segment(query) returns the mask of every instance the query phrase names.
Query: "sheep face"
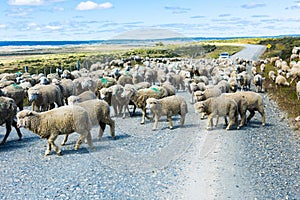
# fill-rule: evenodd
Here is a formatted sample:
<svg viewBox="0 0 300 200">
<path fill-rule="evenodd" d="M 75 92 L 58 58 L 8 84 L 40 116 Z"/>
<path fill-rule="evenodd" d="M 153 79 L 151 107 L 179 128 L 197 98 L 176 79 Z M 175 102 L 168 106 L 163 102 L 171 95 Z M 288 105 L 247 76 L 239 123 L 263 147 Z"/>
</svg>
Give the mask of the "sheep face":
<svg viewBox="0 0 300 200">
<path fill-rule="evenodd" d="M 153 98 L 148 98 L 146 101 L 146 108 L 150 109 L 151 110 L 156 107 L 157 107 L 158 102 L 159 103 L 157 99 Z"/>
<path fill-rule="evenodd" d="M 17 115 L 17 125 L 20 129 L 21 127 L 28 128 L 30 126 L 30 122 L 29 117 L 32 116 L 33 116 L 33 112 L 28 110 L 22 110 L 24 111 L 20 111 Z"/>
<path fill-rule="evenodd" d="M 28 97 L 29 103 L 32 103 L 33 101 L 38 99 L 40 95 L 40 92 L 38 90 L 34 90 L 31 92 L 29 92 Z"/>
<path fill-rule="evenodd" d="M 205 103 L 206 102 L 198 102 L 194 104 L 195 111 L 201 113 L 205 113 L 207 111 L 207 107 Z"/>
</svg>

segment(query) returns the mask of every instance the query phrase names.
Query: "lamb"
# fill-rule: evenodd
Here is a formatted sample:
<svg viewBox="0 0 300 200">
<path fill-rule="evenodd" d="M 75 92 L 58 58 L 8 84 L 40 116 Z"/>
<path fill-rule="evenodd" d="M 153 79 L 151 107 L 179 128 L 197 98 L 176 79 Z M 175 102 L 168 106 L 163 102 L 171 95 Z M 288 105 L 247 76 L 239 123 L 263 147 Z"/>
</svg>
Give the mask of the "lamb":
<svg viewBox="0 0 300 200">
<path fill-rule="evenodd" d="M 83 102 L 88 100 L 97 99 L 97 97 L 94 92 L 90 91 L 86 91 L 82 93 L 77 96 L 73 95 L 69 96 L 67 102 L 68 100 L 69 105 L 74 105 L 74 104 Z"/>
<path fill-rule="evenodd" d="M 12 85 L 7 86 L 4 88 L 0 90 L 0 96 L 5 96 L 11 98 L 15 101 L 16 104 L 19 109 L 19 110 L 23 110 L 24 104 L 25 91 L 24 90 L 22 87 L 16 84 L 12 84 Z"/>
<path fill-rule="evenodd" d="M 224 117 L 226 125 L 226 130 L 230 130 L 231 126 L 235 123 L 238 129 L 240 128 L 238 124 L 238 117 L 237 112 L 238 114 L 238 108 L 237 104 L 234 100 L 230 98 L 226 98 L 225 96 L 220 96 L 216 97 L 212 97 L 204 101 L 198 102 L 194 104 L 195 111 L 198 112 L 208 115 L 207 125 L 206 129 L 211 131 L 213 124 L 213 118 L 217 116 L 216 125 L 214 126 L 217 126 L 219 117 Z M 229 122 L 227 126 L 227 121 L 227 120 L 226 116 L 229 116 Z"/>
<path fill-rule="evenodd" d="M 54 142 L 59 135 L 68 134 L 75 132 L 80 134 L 75 146 L 75 150 L 79 149 L 81 143 L 86 139 L 88 144 L 91 149 L 95 149 L 94 148 L 91 137 L 90 131 L 92 127 L 91 121 L 88 112 L 83 108 L 79 106 L 64 106 L 40 113 L 33 111 L 26 110 L 20 111 L 17 115 L 17 123 L 18 127 L 23 127 L 33 132 L 43 138 L 47 139 L 48 143 L 47 148 L 45 152 L 45 156 L 49 155 L 52 147 L 58 155 L 61 155 L 61 152 Z"/>
<path fill-rule="evenodd" d="M 32 103 L 32 110 L 34 110 L 34 107 L 37 106 L 39 111 L 45 111 L 49 109 L 51 109 L 55 107 L 54 103 L 56 103 L 58 107 L 62 106 L 63 104 L 62 94 L 61 91 L 58 86 L 54 85 L 37 85 L 28 89 L 28 98 L 30 103 Z"/>
<path fill-rule="evenodd" d="M 253 84 L 254 84 L 256 88 L 256 89 L 257 94 L 260 90 L 261 93 L 263 90 L 262 91 L 262 86 L 264 78 L 259 74 L 256 74 L 253 79 Z"/>
<path fill-rule="evenodd" d="M 281 75 L 278 75 L 275 80 L 276 87 L 279 86 L 289 86 L 290 85 L 287 81 L 285 77 Z"/>
<path fill-rule="evenodd" d="M 12 98 L 4 97 L 0 97 L 0 125 L 6 124 L 6 133 L 1 143 L 0 144 L 1 145 L 5 144 L 6 141 L 11 131 L 11 126 L 13 126 L 16 130 L 20 140 L 22 139 L 22 135 L 19 128 L 17 127 L 17 123 L 14 119 L 15 115 L 16 117 L 17 110 L 17 106 Z"/>
<path fill-rule="evenodd" d="M 88 112 L 91 122 L 93 126 L 99 125 L 100 127 L 98 137 L 99 141 L 102 138 L 106 125 L 110 125 L 110 133 L 112 138 L 116 140 L 115 133 L 115 121 L 111 119 L 110 112 L 110 108 L 108 104 L 108 103 L 103 100 L 95 99 L 91 99 L 93 100 L 89 100 L 79 103 L 74 104 L 83 108 Z M 68 137 L 68 133 L 64 139 L 64 140 L 62 144 L 63 146 L 67 141 Z"/>
<path fill-rule="evenodd" d="M 245 92 L 240 92 L 240 96 L 241 95 L 245 97 L 248 103 L 248 105 L 247 109 L 250 113 L 250 114 L 247 119 L 247 123 L 250 121 L 255 114 L 255 111 L 257 111 L 261 114 L 262 120 L 262 126 L 265 126 L 265 114 L 264 110 L 263 101 L 262 97 L 257 93 L 250 91 L 243 91 Z"/>
<path fill-rule="evenodd" d="M 187 105 L 187 104 L 184 98 L 180 96 L 172 95 L 174 96 L 165 97 L 161 99 L 149 98 L 146 101 L 147 106 L 151 111 L 154 115 L 155 122 L 154 123 L 152 130 L 156 130 L 157 129 L 158 121 L 161 116 L 167 116 L 167 117 L 169 124 L 169 128 L 173 130 L 173 126 L 171 117 L 178 114 L 181 115 L 180 124 L 181 127 L 183 127 L 185 121 L 185 117 L 188 112 Z"/>
</svg>

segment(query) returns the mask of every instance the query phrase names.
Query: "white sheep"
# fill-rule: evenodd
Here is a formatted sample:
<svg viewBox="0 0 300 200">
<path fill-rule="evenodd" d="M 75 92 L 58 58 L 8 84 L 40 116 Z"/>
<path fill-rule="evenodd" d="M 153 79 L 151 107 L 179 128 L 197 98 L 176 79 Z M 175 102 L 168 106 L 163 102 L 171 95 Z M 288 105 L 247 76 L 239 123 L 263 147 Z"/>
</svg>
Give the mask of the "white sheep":
<svg viewBox="0 0 300 200">
<path fill-rule="evenodd" d="M 275 82 L 276 77 L 276 73 L 272 70 L 270 70 L 268 74 L 269 79 L 270 79 Z"/>
<path fill-rule="evenodd" d="M 285 77 L 281 75 L 278 75 L 275 80 L 276 87 L 279 86 L 289 86 L 290 85 L 287 81 Z"/>
<path fill-rule="evenodd" d="M 149 98 L 146 100 L 147 108 L 149 108 L 154 115 L 155 122 L 154 123 L 152 130 L 156 130 L 157 129 L 158 121 L 161 116 L 167 116 L 167 117 L 169 124 L 169 128 L 173 130 L 172 116 L 177 114 L 181 115 L 180 122 L 180 126 L 183 127 L 185 121 L 185 117 L 188 112 L 187 105 L 187 104 L 184 98 L 180 96 L 172 95 L 174 96 L 165 97 L 161 99 Z"/>
<path fill-rule="evenodd" d="M 206 130 L 211 130 L 213 126 L 213 118 L 216 117 L 216 125 L 214 126 L 217 126 L 219 117 L 224 117 L 226 125 L 226 130 L 229 130 L 233 124 L 236 124 L 238 130 L 239 129 L 238 120 L 238 108 L 237 104 L 233 99 L 227 98 L 224 96 L 220 96 L 216 97 L 212 97 L 204 101 L 201 101 L 194 104 L 195 111 L 201 113 L 208 115 L 207 124 Z M 229 122 L 227 126 L 227 124 L 227 120 L 226 116 L 229 116 Z"/>
<path fill-rule="evenodd" d="M 45 156 L 49 155 L 52 147 L 57 154 L 57 155 L 61 155 L 61 152 L 54 142 L 59 135 L 68 134 L 66 135 L 76 132 L 80 134 L 75 146 L 75 150 L 79 149 L 81 143 L 86 139 L 88 144 L 91 149 L 95 149 L 94 148 L 91 137 L 90 131 L 92 127 L 91 121 L 88 112 L 83 108 L 79 106 L 64 106 L 40 113 L 33 111 L 26 110 L 20 111 L 17 115 L 18 123 L 17 121 L 18 127 L 23 127 L 30 130 L 41 137 L 47 139 L 48 143 L 47 148 L 45 152 Z"/>
</svg>

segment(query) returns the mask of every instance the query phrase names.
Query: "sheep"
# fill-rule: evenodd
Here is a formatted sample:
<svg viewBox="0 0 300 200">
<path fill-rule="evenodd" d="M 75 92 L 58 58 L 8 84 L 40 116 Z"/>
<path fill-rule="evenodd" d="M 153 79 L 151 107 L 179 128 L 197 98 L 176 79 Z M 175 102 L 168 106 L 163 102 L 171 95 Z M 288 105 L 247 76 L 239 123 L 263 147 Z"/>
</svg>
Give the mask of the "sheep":
<svg viewBox="0 0 300 200">
<path fill-rule="evenodd" d="M 177 90 L 182 89 L 180 90 L 184 90 L 184 82 L 183 77 L 177 74 L 173 73 L 170 73 L 166 74 L 166 81 L 170 82 Z"/>
<path fill-rule="evenodd" d="M 281 75 L 278 75 L 275 80 L 276 87 L 279 86 L 289 86 L 290 85 L 287 81 L 285 77 Z"/>
<path fill-rule="evenodd" d="M 104 77 L 100 78 L 97 82 L 96 86 L 95 91 L 96 96 L 100 99 L 101 98 L 100 95 L 100 90 L 103 88 L 107 88 L 113 85 L 117 84 L 117 83 L 116 79 L 115 79 L 111 77 Z"/>
<path fill-rule="evenodd" d="M 269 71 L 268 75 L 269 79 L 270 79 L 275 82 L 276 77 L 276 73 L 272 70 L 270 71 Z"/>
<path fill-rule="evenodd" d="M 61 152 L 54 142 L 59 135 L 69 134 L 76 132 L 80 134 L 75 146 L 75 150 L 79 149 L 81 143 L 86 139 L 88 144 L 91 149 L 95 149 L 94 148 L 91 137 L 90 131 L 92 127 L 91 121 L 88 112 L 83 108 L 79 106 L 64 106 L 40 113 L 33 111 L 26 110 L 20 111 L 17 115 L 17 123 L 18 127 L 23 127 L 33 132 L 43 138 L 47 139 L 48 143 L 47 148 L 45 152 L 45 156 L 49 155 L 52 147 L 58 155 L 61 155 Z"/>
<path fill-rule="evenodd" d="M 54 85 L 37 85 L 28 89 L 28 97 L 29 101 L 32 105 L 32 110 L 34 110 L 34 107 L 37 106 L 39 111 L 47 111 L 45 110 L 51 109 L 55 107 L 54 103 L 56 103 L 58 107 L 62 106 L 63 104 L 62 94 L 61 91 L 58 86 Z"/>
<path fill-rule="evenodd" d="M 14 118 L 16 116 L 17 110 L 17 106 L 12 98 L 4 97 L 0 97 L 0 125 L 6 124 L 6 133 L 1 143 L 0 144 L 1 145 L 5 144 L 6 141 L 10 133 L 12 128 L 10 127 L 13 126 L 16 130 L 20 141 L 22 139 L 22 135 L 19 128 L 17 127 L 17 123 Z"/>
<path fill-rule="evenodd" d="M 235 123 L 238 129 L 240 128 L 238 124 L 238 118 L 237 114 L 238 112 L 238 108 L 237 104 L 234 100 L 230 98 L 226 98 L 225 96 L 220 96 L 216 97 L 212 97 L 204 101 L 201 101 L 194 104 L 195 111 L 201 113 L 208 115 L 207 124 L 206 130 L 211 130 L 213 125 L 213 118 L 216 117 L 216 125 L 214 126 L 217 126 L 219 117 L 224 117 L 226 125 L 226 130 L 230 130 L 231 126 Z M 226 116 L 229 116 L 229 121 L 228 126 Z"/>
<path fill-rule="evenodd" d="M 262 92 L 263 90 L 262 91 L 262 86 L 264 78 L 259 74 L 256 74 L 253 78 L 253 84 L 254 84 L 256 88 L 256 92 L 260 92 L 258 91 Z"/>
<path fill-rule="evenodd" d="M 63 98 L 65 104 L 68 105 L 68 97 L 73 96 L 71 95 L 75 95 L 76 90 L 75 85 L 71 79 L 63 79 L 59 81 L 58 79 L 53 79 L 52 82 L 52 84 L 54 84 L 58 86 L 61 90 L 62 94 L 62 98 Z"/>
<path fill-rule="evenodd" d="M 296 91 L 298 100 L 300 100 L 300 81 L 298 81 L 296 85 Z"/>
<path fill-rule="evenodd" d="M 149 118 L 146 114 L 146 101 L 147 99 L 152 97 L 158 99 L 160 99 L 167 96 L 167 92 L 164 88 L 160 87 L 156 87 L 158 88 L 148 88 L 144 89 L 136 90 L 133 88 L 132 88 L 126 92 L 130 93 L 127 95 L 132 97 L 131 98 L 131 99 L 134 104 L 139 108 L 142 110 L 142 120 L 140 123 L 140 124 L 144 124 L 145 122 L 145 117 L 148 118 Z"/>
<path fill-rule="evenodd" d="M 72 94 L 69 98 L 68 96 L 67 102 L 68 100 L 69 105 L 74 105 L 74 104 L 83 102 L 88 100 L 97 99 L 97 97 L 94 92 L 90 91 L 86 91 L 82 93 L 77 96 L 73 95 Z"/>
<path fill-rule="evenodd" d="M 19 109 L 19 110 L 23 110 L 24 104 L 25 93 L 24 89 L 20 86 L 16 84 L 13 84 L 1 89 L 0 92 L 0 96 L 5 96 L 11 98 L 15 101 L 16 104 Z"/>
<path fill-rule="evenodd" d="M 241 88 L 241 92 L 242 91 L 245 89 L 250 90 L 251 80 L 251 78 L 249 74 L 245 71 L 242 71 L 244 72 L 238 74 L 237 76 L 237 80 Z"/>
<path fill-rule="evenodd" d="M 149 98 L 146 101 L 147 106 L 154 115 L 155 122 L 154 123 L 152 130 L 156 130 L 157 129 L 158 121 L 161 116 L 167 116 L 167 117 L 169 124 L 169 128 L 173 130 L 173 126 L 171 117 L 178 114 L 181 115 L 180 122 L 180 126 L 183 127 L 185 121 L 185 117 L 188 112 L 187 105 L 187 104 L 184 98 L 180 96 L 172 95 L 174 96 L 165 97 L 161 99 Z"/>
<path fill-rule="evenodd" d="M 230 77 L 228 80 L 228 82 L 230 86 L 230 92 L 236 92 L 238 88 L 238 83 L 235 77 Z"/>
<path fill-rule="evenodd" d="M 170 96 L 175 95 L 176 91 L 176 88 L 169 82 L 167 81 L 163 83 L 162 86 L 163 88 L 167 90 L 167 96 Z"/>
<path fill-rule="evenodd" d="M 88 90 L 92 91 L 96 91 L 97 86 L 97 82 L 98 80 L 93 79 L 89 77 L 80 77 L 75 79 L 74 78 L 73 82 L 75 85 L 76 90 L 75 95 L 78 95 L 85 91 L 89 91 Z"/>
<path fill-rule="evenodd" d="M 124 74 L 122 75 L 118 78 L 118 79 L 117 83 L 123 86 L 125 86 L 125 84 L 133 84 L 133 79 L 131 75 L 129 74 Z"/>
<path fill-rule="evenodd" d="M 263 99 L 262 98 L 259 94 L 252 91 L 242 91 L 244 92 L 240 92 L 240 95 L 244 96 L 246 99 L 248 103 L 248 105 L 247 109 L 250 113 L 250 114 L 247 118 L 247 123 L 249 123 L 249 122 L 255 114 L 255 111 L 257 111 L 261 114 L 262 122 L 262 126 L 265 126 L 265 115 L 263 103 Z"/>
<path fill-rule="evenodd" d="M 216 97 L 221 95 L 222 93 L 222 92 L 219 88 L 215 87 L 211 88 L 208 88 L 204 91 L 198 91 L 194 92 L 194 96 L 197 102 L 198 101 L 203 101 L 211 97 Z"/>
<path fill-rule="evenodd" d="M 246 118 L 246 113 L 248 108 L 248 104 L 247 99 L 243 96 L 241 92 L 238 92 L 234 93 L 224 93 L 220 95 L 225 97 L 233 99 L 237 104 L 238 108 L 238 112 L 240 116 L 241 120 L 239 126 L 240 127 L 244 126 L 247 123 Z"/>
<path fill-rule="evenodd" d="M 95 99 L 91 99 L 93 100 L 89 100 L 79 103 L 74 104 L 83 108 L 88 112 L 92 125 L 93 126 L 100 125 L 98 137 L 99 141 L 102 138 L 106 125 L 110 125 L 110 133 L 112 138 L 116 140 L 115 133 L 115 121 L 111 119 L 110 112 L 110 108 L 108 104 L 108 103 L 103 100 Z M 68 139 L 68 135 L 67 133 L 61 145 L 65 145 Z"/>
<path fill-rule="evenodd" d="M 146 68 L 146 71 L 144 75 L 144 81 L 148 82 L 152 85 L 154 85 L 157 80 L 157 73 L 154 69 L 148 68 Z"/>
<path fill-rule="evenodd" d="M 113 107 L 115 116 L 118 116 L 122 114 L 123 109 L 124 107 L 123 118 L 127 117 L 126 116 L 126 108 L 130 114 L 129 109 L 128 105 L 129 105 L 130 98 L 124 95 L 122 97 L 122 95 L 124 91 L 124 87 L 121 85 L 119 83 L 108 88 L 103 88 L 100 90 L 101 98 L 101 99 L 105 99 L 108 103 L 110 105 Z"/>
<path fill-rule="evenodd" d="M 290 83 L 292 84 L 293 81 L 300 77 L 300 62 L 299 62 L 296 64 L 290 69 L 291 81 Z"/>
</svg>

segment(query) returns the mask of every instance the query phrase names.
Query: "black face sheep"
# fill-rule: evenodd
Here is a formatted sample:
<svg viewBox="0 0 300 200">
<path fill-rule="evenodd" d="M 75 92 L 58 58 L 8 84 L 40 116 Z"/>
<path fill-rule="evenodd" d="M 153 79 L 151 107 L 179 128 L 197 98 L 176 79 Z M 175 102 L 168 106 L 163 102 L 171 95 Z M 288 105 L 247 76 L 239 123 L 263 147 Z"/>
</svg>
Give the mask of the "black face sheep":
<svg viewBox="0 0 300 200">
<path fill-rule="evenodd" d="M 207 124 L 206 130 L 211 130 L 213 126 L 213 118 L 215 117 L 217 118 L 215 127 L 216 126 L 217 126 L 219 117 L 224 117 L 226 125 L 227 125 L 227 121 L 226 116 L 229 116 L 229 123 L 227 127 L 226 126 L 226 130 L 229 130 L 234 123 L 236 124 L 237 128 L 238 129 L 239 129 L 237 112 L 238 114 L 238 108 L 237 104 L 233 99 L 227 98 L 223 96 L 218 96 L 220 97 L 212 97 L 204 101 L 198 102 L 194 104 L 195 111 L 201 113 L 208 115 Z"/>
<path fill-rule="evenodd" d="M 83 140 L 86 139 L 88 144 L 91 149 L 94 149 L 92 142 L 90 131 L 92 127 L 91 121 L 88 112 L 83 108 L 79 106 L 62 106 L 64 107 L 55 108 L 51 110 L 40 113 L 34 111 L 24 110 L 18 113 L 17 116 L 18 121 L 17 123 L 18 127 L 23 127 L 30 130 L 41 137 L 47 139 L 48 143 L 45 155 L 49 155 L 52 147 L 58 155 L 61 155 L 61 152 L 55 143 L 56 138 L 60 135 L 66 134 L 70 134 L 76 132 L 80 134 L 75 146 L 75 150 L 78 150 Z"/>
<path fill-rule="evenodd" d="M 111 119 L 110 112 L 110 108 L 108 104 L 108 103 L 103 100 L 95 99 L 91 100 L 89 100 L 79 103 L 75 104 L 83 108 L 88 112 L 91 122 L 93 126 L 99 125 L 100 126 L 98 138 L 101 139 L 103 135 L 106 125 L 110 125 L 110 133 L 112 138 L 115 139 L 115 121 Z M 68 136 L 67 134 L 62 144 L 63 145 L 67 142 Z"/>
<path fill-rule="evenodd" d="M 157 129 L 158 121 L 161 116 L 167 116 L 167 117 L 169 124 L 169 128 L 173 130 L 173 126 L 171 117 L 178 114 L 181 115 L 180 124 L 181 127 L 183 127 L 185 119 L 186 114 L 188 113 L 187 104 L 184 98 L 180 96 L 172 95 L 174 96 L 165 97 L 161 99 L 149 98 L 146 101 L 147 106 L 151 111 L 154 115 L 155 122 L 154 123 L 152 131 Z"/>
<path fill-rule="evenodd" d="M 17 111 L 17 107 L 14 100 L 10 98 L 6 97 L 0 97 L 0 125 L 1 125 L 5 123 L 6 125 L 6 133 L 0 145 L 3 145 L 6 141 L 11 131 L 11 126 L 15 127 L 16 130 L 19 137 L 19 141 L 20 139 L 21 141 L 22 135 L 19 128 L 17 127 L 17 123 L 14 119 L 14 118 L 16 115 Z"/>
<path fill-rule="evenodd" d="M 256 88 L 256 92 L 260 92 L 258 91 L 262 92 L 263 91 L 262 88 L 264 78 L 259 74 L 256 74 L 253 79 L 253 84 L 254 84 Z"/>
</svg>

